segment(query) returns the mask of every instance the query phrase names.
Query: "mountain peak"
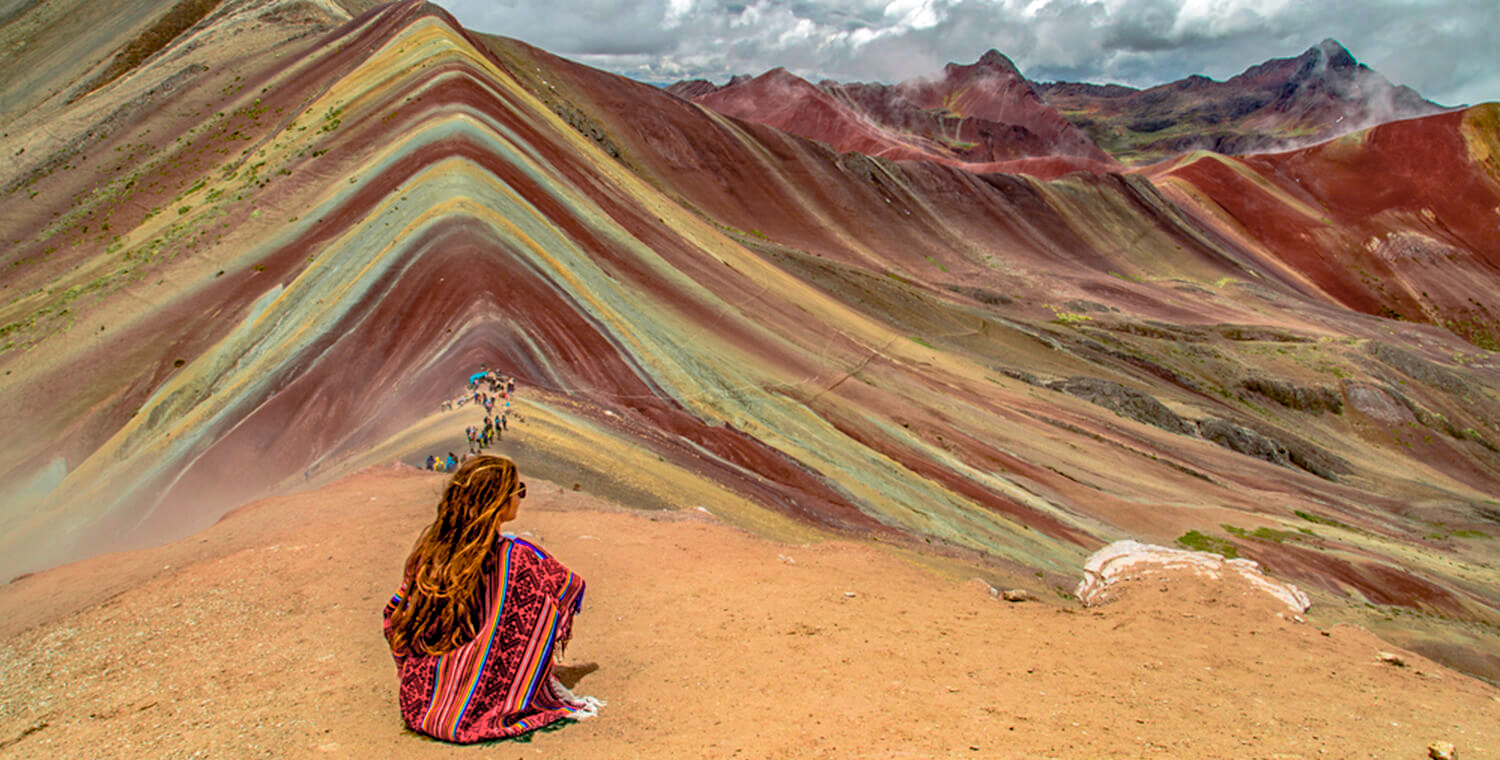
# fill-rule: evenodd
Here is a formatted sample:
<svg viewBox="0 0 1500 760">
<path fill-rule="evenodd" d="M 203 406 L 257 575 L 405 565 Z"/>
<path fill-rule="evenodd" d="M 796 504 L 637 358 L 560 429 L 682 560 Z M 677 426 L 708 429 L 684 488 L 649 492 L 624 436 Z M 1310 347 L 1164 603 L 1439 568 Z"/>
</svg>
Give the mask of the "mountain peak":
<svg viewBox="0 0 1500 760">
<path fill-rule="evenodd" d="M 997 49 L 991 48 L 980 57 L 976 63 L 979 65 L 987 67 L 998 67 L 1016 71 L 1016 67 L 1011 60 Z"/>
<path fill-rule="evenodd" d="M 954 63 L 950 63 L 945 67 L 948 72 L 961 71 L 996 71 L 1019 76 L 1020 72 L 1011 59 L 996 49 L 992 48 L 986 52 L 973 64 L 965 65 Z"/>
<path fill-rule="evenodd" d="M 765 72 L 758 76 L 748 80 L 742 80 L 747 83 L 772 84 L 787 86 L 815 88 L 813 84 L 782 66 L 778 66 Z"/>
<path fill-rule="evenodd" d="M 1317 56 L 1325 60 L 1329 68 L 1338 69 L 1355 68 L 1359 63 L 1350 52 L 1340 43 L 1332 38 L 1326 38 L 1305 52 L 1304 56 Z"/>
</svg>

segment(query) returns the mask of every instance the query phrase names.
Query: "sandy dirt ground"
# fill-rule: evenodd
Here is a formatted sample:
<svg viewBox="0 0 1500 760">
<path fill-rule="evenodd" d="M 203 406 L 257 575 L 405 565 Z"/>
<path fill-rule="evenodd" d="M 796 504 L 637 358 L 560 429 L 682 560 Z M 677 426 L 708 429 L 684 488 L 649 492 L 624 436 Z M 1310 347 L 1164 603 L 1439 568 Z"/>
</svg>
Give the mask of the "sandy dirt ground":
<svg viewBox="0 0 1500 760">
<path fill-rule="evenodd" d="M 576 690 L 608 701 L 600 717 L 531 738 L 460 748 L 405 731 L 396 708 L 394 669 L 380 631 L 380 609 L 394 588 L 407 550 L 430 515 L 443 476 L 396 468 L 367 471 L 312 492 L 271 499 L 237 511 L 205 533 L 156 549 L 102 557 L 16 580 L 0 592 L 0 755 L 19 757 L 422 757 L 468 753 L 507 758 L 741 757 L 1422 758 L 1433 741 L 1453 742 L 1461 759 L 1500 757 L 1500 690 L 1389 646 L 1360 628 L 1299 623 L 1267 597 L 1239 586 L 1183 578 L 1135 585 L 1114 603 L 1092 610 L 1035 587 L 1040 600 L 1009 604 L 991 595 L 986 567 L 919 561 L 907 549 L 854 541 L 780 545 L 717 523 L 709 513 L 632 513 L 593 496 L 534 481 L 514 531 L 529 534 L 589 581 L 587 596 L 562 675 Z M 1381 662 L 1382 649 L 1403 656 L 1404 667 Z"/>
</svg>

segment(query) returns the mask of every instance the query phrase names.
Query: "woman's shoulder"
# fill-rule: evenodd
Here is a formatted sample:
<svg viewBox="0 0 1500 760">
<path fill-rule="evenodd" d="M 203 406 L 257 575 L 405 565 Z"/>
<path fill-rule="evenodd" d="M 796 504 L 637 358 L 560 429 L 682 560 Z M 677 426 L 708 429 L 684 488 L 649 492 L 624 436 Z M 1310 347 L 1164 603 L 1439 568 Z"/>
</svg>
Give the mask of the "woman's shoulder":
<svg viewBox="0 0 1500 760">
<path fill-rule="evenodd" d="M 528 558 L 534 558 L 537 560 L 546 560 L 551 559 L 551 555 L 546 552 L 542 547 L 526 539 L 514 534 L 504 533 L 501 540 L 509 542 L 514 545 L 516 549 L 520 550 L 520 556 Z"/>
<path fill-rule="evenodd" d="M 528 539 L 510 534 L 503 534 L 501 539 L 509 544 L 508 563 L 512 573 L 523 568 L 529 568 L 535 571 L 535 577 L 549 579 L 549 583 L 554 582 L 566 585 L 573 582 L 574 573 L 539 545 Z"/>
</svg>

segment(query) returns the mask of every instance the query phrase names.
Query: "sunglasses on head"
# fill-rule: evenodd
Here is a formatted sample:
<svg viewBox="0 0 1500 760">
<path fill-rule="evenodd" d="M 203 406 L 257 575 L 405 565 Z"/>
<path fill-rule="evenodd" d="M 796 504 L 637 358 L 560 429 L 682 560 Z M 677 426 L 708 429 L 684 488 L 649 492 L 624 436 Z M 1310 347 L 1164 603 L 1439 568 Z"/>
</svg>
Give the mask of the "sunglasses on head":
<svg viewBox="0 0 1500 760">
<path fill-rule="evenodd" d="M 518 498 L 523 499 L 526 497 L 526 484 L 523 482 L 519 482 L 517 489 L 513 492 Z"/>
</svg>

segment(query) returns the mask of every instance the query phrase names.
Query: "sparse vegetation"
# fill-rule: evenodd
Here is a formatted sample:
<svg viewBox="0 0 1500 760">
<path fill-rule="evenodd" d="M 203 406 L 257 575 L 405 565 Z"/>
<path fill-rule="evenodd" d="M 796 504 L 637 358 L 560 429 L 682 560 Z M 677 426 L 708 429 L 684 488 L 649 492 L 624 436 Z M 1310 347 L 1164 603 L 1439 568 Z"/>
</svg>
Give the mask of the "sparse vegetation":
<svg viewBox="0 0 1500 760">
<path fill-rule="evenodd" d="M 1284 531 L 1266 527 L 1260 527 L 1250 531 L 1228 524 L 1222 524 L 1221 527 L 1228 533 L 1235 536 L 1276 543 L 1282 543 L 1288 541 L 1304 541 L 1304 535 L 1317 536 L 1312 531 L 1304 529 L 1300 532 Z"/>
<path fill-rule="evenodd" d="M 73 102 L 113 81 L 137 66 L 168 45 L 181 34 L 202 19 L 219 4 L 219 0 L 181 0 L 123 47 L 119 51 L 105 68 L 93 79 L 69 95 L 68 103 Z"/>
<path fill-rule="evenodd" d="M 1294 514 L 1301 519 L 1317 524 L 1346 529 L 1353 529 L 1349 525 L 1334 519 L 1295 509 Z"/>
<path fill-rule="evenodd" d="M 1069 325 L 1093 320 L 1091 316 L 1058 308 L 1048 303 L 1047 308 L 1053 311 L 1054 315 L 1053 323 Z"/>
<path fill-rule="evenodd" d="M 1177 543 L 1182 547 L 1198 551 L 1210 552 L 1231 559 L 1239 557 L 1237 547 L 1230 541 L 1216 537 L 1203 534 L 1193 529 L 1177 539 Z"/>
<path fill-rule="evenodd" d="M 332 107 L 324 114 L 324 122 L 320 130 L 325 133 L 331 133 L 340 127 L 341 121 L 342 107 Z"/>
</svg>

